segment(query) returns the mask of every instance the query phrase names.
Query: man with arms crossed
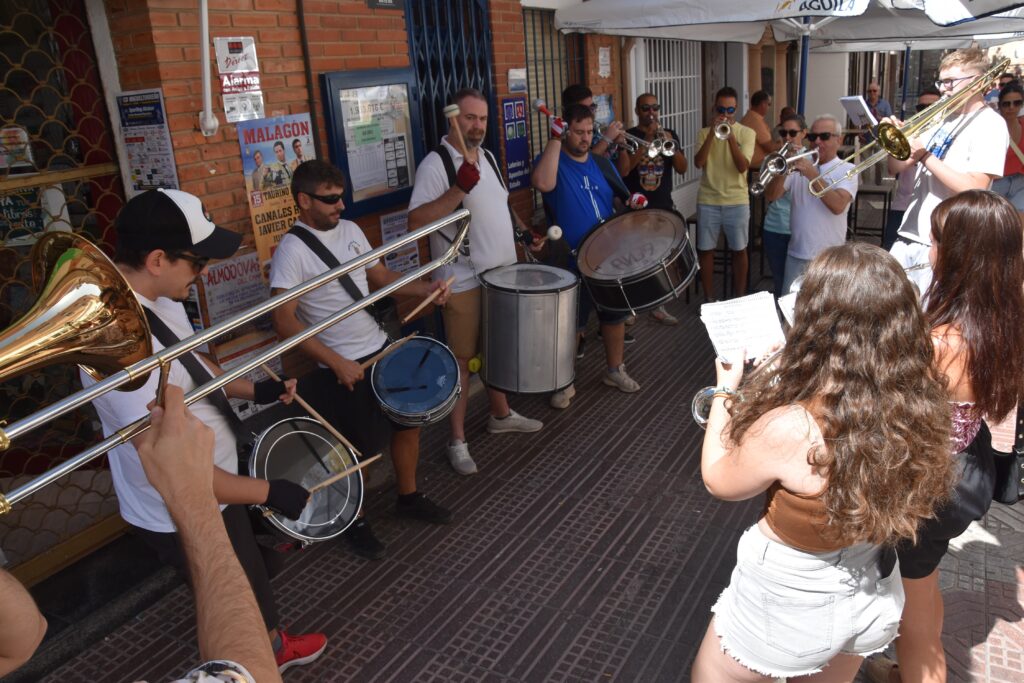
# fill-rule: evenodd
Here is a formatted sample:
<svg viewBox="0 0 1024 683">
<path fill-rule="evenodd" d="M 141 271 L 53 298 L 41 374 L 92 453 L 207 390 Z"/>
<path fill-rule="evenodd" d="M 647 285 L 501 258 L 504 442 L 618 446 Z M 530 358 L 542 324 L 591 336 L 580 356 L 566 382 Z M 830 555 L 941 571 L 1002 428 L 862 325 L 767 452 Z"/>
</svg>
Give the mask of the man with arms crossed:
<svg viewBox="0 0 1024 683">
<path fill-rule="evenodd" d="M 465 475 L 477 473 L 477 467 L 469 453 L 464 424 L 469 398 L 469 378 L 468 361 L 478 354 L 481 319 L 481 287 L 477 275 L 493 268 L 515 263 L 517 259 L 514 237 L 513 215 L 503 181 L 495 171 L 496 163 L 482 147 L 488 120 L 488 104 L 483 94 L 473 88 L 456 92 L 452 102 L 460 108 L 456 121 L 466 146 L 466 158 L 447 136 L 442 139 L 440 147 L 426 157 L 417 169 L 408 219 L 409 230 L 416 229 L 450 214 L 462 206 L 471 212 L 468 255 L 461 255 L 454 263 L 436 270 L 434 279 L 443 281 L 454 275 L 452 294 L 442 311 L 447 342 L 458 362 L 462 392 L 449 418 L 451 438 L 448 448 L 449 461 L 456 472 Z M 505 393 L 487 388 L 490 407 L 487 429 L 490 433 L 539 431 L 544 424 L 516 413 L 510 408 Z M 442 253 L 450 243 L 446 237 L 436 233 L 430 237 L 431 252 Z M 450 182 L 441 154 L 447 154 L 457 172 L 455 183 Z M 527 230 L 517 216 L 520 229 Z"/>
<path fill-rule="evenodd" d="M 750 162 L 750 168 L 759 169 L 765 156 L 780 147 L 773 140 L 769 126 L 766 119 L 767 114 L 772 104 L 771 96 L 765 91 L 759 90 L 750 97 L 750 107 L 739 123 L 753 130 L 756 137 L 756 142 L 754 152 Z"/>
<path fill-rule="evenodd" d="M 397 481 L 397 515 L 443 525 L 451 521 L 451 512 L 435 503 L 417 490 L 416 473 L 420 447 L 420 429 L 399 425 L 386 417 L 370 386 L 369 368 L 365 374 L 359 365 L 388 346 L 388 337 L 368 311 L 363 309 L 304 342 L 298 347 L 320 366 L 308 378 L 311 404 L 367 457 L 382 450 L 388 438 Z M 298 209 L 298 221 L 280 243 L 271 260 L 271 288 L 274 295 L 322 274 L 329 266 L 296 233 L 300 229 L 322 244 L 341 265 L 372 249 L 357 224 L 341 219 L 345 179 L 341 171 L 325 161 L 310 160 L 298 167 L 292 177 L 291 191 Z M 291 337 L 353 303 L 353 298 L 340 282 L 332 282 L 276 308 L 272 315 L 275 330 L 281 338 Z M 380 559 L 386 549 L 361 516 L 343 535 L 354 552 L 368 559 Z M 363 297 L 372 289 L 380 289 L 400 278 L 402 274 L 389 270 L 379 260 L 348 275 Z M 401 294 L 424 298 L 436 289 L 442 290 L 435 302 L 443 305 L 449 292 L 444 282 L 417 281 L 400 289 Z"/>
<path fill-rule="evenodd" d="M 741 297 L 746 291 L 748 263 L 747 247 L 749 232 L 749 204 L 747 173 L 756 142 L 755 131 L 736 122 L 737 94 L 733 88 L 726 86 L 719 90 L 716 97 L 710 126 L 700 130 L 697 139 L 698 151 L 695 156 L 695 166 L 703 170 L 698 193 L 698 215 L 697 248 L 701 274 L 701 283 L 708 301 L 714 300 L 713 267 L 714 252 L 721 232 L 725 232 L 727 245 L 732 253 L 734 294 Z M 715 134 L 716 127 L 727 122 L 732 130 L 726 139 L 719 139 Z"/>
</svg>

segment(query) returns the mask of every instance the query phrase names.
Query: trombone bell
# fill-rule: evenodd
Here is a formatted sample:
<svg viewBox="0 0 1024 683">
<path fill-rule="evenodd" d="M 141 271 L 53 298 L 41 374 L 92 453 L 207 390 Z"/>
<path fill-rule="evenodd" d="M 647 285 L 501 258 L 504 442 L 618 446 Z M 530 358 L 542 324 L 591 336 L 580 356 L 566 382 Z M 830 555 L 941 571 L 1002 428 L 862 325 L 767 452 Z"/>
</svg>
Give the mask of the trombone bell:
<svg viewBox="0 0 1024 683">
<path fill-rule="evenodd" d="M 41 237 L 31 252 L 34 286 L 42 292 L 29 312 L 0 335 L 0 381 L 39 368 L 59 363 L 79 363 L 84 370 L 97 379 L 121 370 L 153 354 L 148 324 L 141 306 L 127 282 L 106 255 L 85 238 L 68 232 L 51 232 Z M 138 389 L 148 376 L 142 375 L 119 388 L 126 390 Z"/>
</svg>

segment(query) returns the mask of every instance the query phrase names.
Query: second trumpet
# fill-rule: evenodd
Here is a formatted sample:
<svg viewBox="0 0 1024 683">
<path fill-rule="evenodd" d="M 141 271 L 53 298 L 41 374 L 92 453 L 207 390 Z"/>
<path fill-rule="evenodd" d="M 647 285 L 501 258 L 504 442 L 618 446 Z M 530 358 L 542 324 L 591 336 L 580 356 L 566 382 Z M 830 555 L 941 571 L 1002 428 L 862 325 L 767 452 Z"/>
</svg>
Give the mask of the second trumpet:
<svg viewBox="0 0 1024 683">
<path fill-rule="evenodd" d="M 762 163 L 760 177 L 751 185 L 750 192 L 754 195 L 760 195 L 766 190 L 768 183 L 777 176 L 784 175 L 796 171 L 793 162 L 799 159 L 806 158 L 815 166 L 818 162 L 818 151 L 814 149 L 794 154 L 787 154 L 791 144 L 787 142 L 780 151 L 772 153 L 766 156 Z"/>
</svg>

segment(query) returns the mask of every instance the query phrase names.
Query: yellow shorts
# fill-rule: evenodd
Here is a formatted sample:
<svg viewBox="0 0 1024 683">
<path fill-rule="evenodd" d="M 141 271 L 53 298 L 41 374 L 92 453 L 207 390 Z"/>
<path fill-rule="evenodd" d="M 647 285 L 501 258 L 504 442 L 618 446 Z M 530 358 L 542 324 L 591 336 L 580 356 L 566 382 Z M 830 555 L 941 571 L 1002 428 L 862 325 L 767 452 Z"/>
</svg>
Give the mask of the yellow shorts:
<svg viewBox="0 0 1024 683">
<path fill-rule="evenodd" d="M 447 344 L 458 360 L 469 360 L 477 354 L 480 333 L 481 317 L 481 287 L 477 286 L 472 289 L 451 295 L 442 309 Z"/>
</svg>

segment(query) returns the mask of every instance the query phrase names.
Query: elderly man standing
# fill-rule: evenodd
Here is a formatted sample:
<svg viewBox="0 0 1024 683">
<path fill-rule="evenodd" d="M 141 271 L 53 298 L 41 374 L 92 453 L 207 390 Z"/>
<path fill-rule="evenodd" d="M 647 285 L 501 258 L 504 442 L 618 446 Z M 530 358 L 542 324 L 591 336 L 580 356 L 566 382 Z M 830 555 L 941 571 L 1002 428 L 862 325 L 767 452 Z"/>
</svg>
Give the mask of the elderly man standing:
<svg viewBox="0 0 1024 683">
<path fill-rule="evenodd" d="M 841 135 L 841 123 L 832 115 L 823 115 L 815 119 L 806 138 L 818 153 L 818 164 L 812 164 L 806 157 L 792 162 L 795 172 L 775 177 L 765 191 L 768 201 L 778 200 L 787 191 L 791 191 L 791 235 L 786 262 L 782 292 L 788 292 L 793 282 L 803 273 L 810 261 L 827 248 L 845 243 L 847 227 L 847 213 L 857 191 L 858 180 L 855 176 L 840 181 L 854 165 L 837 158 Z M 813 180 L 822 188 L 838 180 L 838 184 L 818 198 L 808 188 Z"/>
<path fill-rule="evenodd" d="M 469 231 L 469 253 L 435 272 L 435 278 L 441 280 L 454 276 L 451 298 L 442 310 L 447 341 L 459 364 L 462 392 L 450 416 L 451 438 L 448 448 L 449 461 L 456 472 L 465 475 L 477 473 L 477 467 L 469 453 L 464 424 L 469 400 L 469 361 L 478 354 L 482 314 L 481 288 L 478 275 L 487 270 L 517 262 L 513 220 L 523 229 L 527 229 L 508 204 L 508 194 L 493 155 L 482 146 L 487 129 L 488 105 L 484 94 L 469 87 L 456 93 L 451 102 L 460 108 L 456 121 L 466 146 L 465 150 L 451 143 L 455 136 L 443 138 L 439 147 L 424 158 L 417 171 L 408 220 L 410 230 L 447 216 L 462 206 L 472 213 Z M 492 433 L 539 431 L 543 423 L 522 416 L 512 410 L 504 393 L 487 388 L 490 408 L 487 430 Z M 443 234 L 431 235 L 431 249 L 435 254 L 443 252 L 451 241 Z"/>
</svg>

